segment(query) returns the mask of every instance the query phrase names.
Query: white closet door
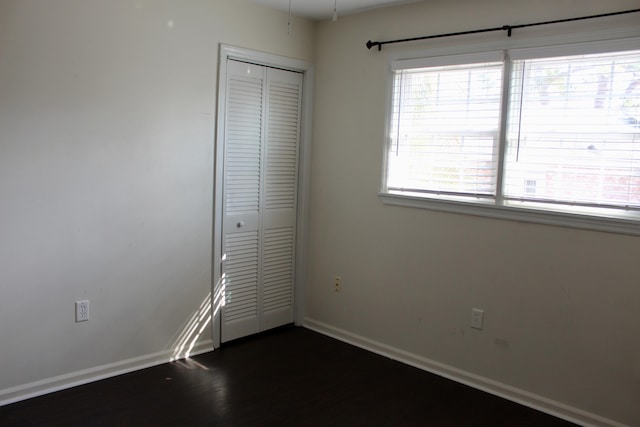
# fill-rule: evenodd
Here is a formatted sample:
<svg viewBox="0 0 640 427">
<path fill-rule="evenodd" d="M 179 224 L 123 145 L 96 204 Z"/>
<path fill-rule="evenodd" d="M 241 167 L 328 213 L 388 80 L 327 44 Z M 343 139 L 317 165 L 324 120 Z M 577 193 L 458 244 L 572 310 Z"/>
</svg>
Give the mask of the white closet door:
<svg viewBox="0 0 640 427">
<path fill-rule="evenodd" d="M 293 298 L 297 195 L 298 155 L 300 129 L 302 74 L 254 65 L 230 60 L 227 65 L 223 201 L 223 259 L 222 266 L 225 301 L 222 310 L 222 343 L 227 341 L 293 322 Z"/>
<path fill-rule="evenodd" d="M 223 184 L 223 240 L 222 280 L 224 289 L 224 305 L 222 309 L 222 330 L 221 338 L 223 342 L 260 331 L 259 307 L 260 303 L 260 235 L 261 211 L 262 161 L 264 126 L 264 92 L 265 68 L 229 60 L 226 94 L 225 137 Z"/>
<path fill-rule="evenodd" d="M 295 256 L 298 160 L 301 108 L 302 74 L 275 69 L 268 69 L 267 76 L 266 148 L 264 201 L 263 206 L 263 248 L 262 271 L 263 283 L 262 314 L 263 330 L 293 322 L 293 291 L 295 267 Z"/>
</svg>

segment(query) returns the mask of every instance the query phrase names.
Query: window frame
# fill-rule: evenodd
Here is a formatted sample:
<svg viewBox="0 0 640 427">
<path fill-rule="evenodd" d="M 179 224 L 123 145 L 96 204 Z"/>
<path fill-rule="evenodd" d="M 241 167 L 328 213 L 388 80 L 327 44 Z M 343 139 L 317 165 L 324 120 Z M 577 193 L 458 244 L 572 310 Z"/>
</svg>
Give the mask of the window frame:
<svg viewBox="0 0 640 427">
<path fill-rule="evenodd" d="M 378 195 L 384 205 L 409 207 L 492 218 L 608 232 L 640 236 L 640 210 L 628 210 L 604 207 L 592 207 L 522 201 L 506 200 L 503 196 L 504 165 L 506 157 L 506 126 L 508 118 L 510 77 L 512 61 L 505 60 L 500 125 L 500 137 L 498 155 L 496 197 L 487 199 L 471 196 L 457 196 L 401 192 L 387 189 L 387 174 L 389 149 L 392 143 L 390 136 L 393 110 L 393 71 L 403 64 L 446 63 L 448 57 L 455 61 L 466 56 L 481 55 L 494 51 L 502 51 L 507 56 L 519 59 L 523 56 L 534 57 L 548 57 L 611 52 L 627 50 L 637 50 L 640 45 L 640 30 L 623 30 L 617 36 L 600 34 L 576 36 L 572 43 L 559 44 L 553 39 L 534 39 L 493 43 L 481 43 L 469 46 L 442 47 L 428 51 L 400 53 L 390 56 L 388 63 L 385 135 L 381 189 Z"/>
</svg>

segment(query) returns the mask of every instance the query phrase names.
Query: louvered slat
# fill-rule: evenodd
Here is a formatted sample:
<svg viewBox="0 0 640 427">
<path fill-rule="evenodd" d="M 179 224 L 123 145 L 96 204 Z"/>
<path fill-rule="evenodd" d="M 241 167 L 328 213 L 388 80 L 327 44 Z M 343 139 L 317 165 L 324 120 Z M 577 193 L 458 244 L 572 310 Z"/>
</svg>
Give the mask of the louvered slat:
<svg viewBox="0 0 640 427">
<path fill-rule="evenodd" d="M 269 108 L 268 119 L 269 126 L 267 152 L 266 177 L 265 209 L 295 209 L 298 147 L 300 99 L 300 88 L 298 84 L 273 81 L 269 86 Z"/>
<path fill-rule="evenodd" d="M 294 231 L 293 227 L 283 227 L 274 229 L 266 230 L 264 234 L 263 267 L 263 311 L 267 312 L 269 311 L 292 307 L 292 298 L 294 263 Z"/>
<path fill-rule="evenodd" d="M 252 232 L 227 233 L 225 240 L 226 255 L 224 283 L 225 291 L 225 321 L 232 321 L 257 316 L 258 308 L 258 273 L 259 235 L 257 230 Z"/>
<path fill-rule="evenodd" d="M 262 79 L 245 76 L 232 75 L 229 80 L 228 109 L 225 148 L 225 176 L 224 193 L 226 214 L 231 215 L 258 212 L 260 199 L 261 145 L 263 83 Z"/>
</svg>

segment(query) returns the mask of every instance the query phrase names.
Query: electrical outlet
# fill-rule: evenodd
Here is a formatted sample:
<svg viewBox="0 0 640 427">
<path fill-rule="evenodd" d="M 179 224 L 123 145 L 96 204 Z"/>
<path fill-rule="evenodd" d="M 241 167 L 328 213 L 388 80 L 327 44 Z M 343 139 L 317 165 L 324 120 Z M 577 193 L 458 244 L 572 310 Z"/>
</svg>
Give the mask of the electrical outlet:
<svg viewBox="0 0 640 427">
<path fill-rule="evenodd" d="M 483 319 L 484 311 L 480 309 L 474 308 L 473 310 L 472 308 L 471 323 L 471 327 L 477 329 L 482 330 L 483 328 Z"/>
<path fill-rule="evenodd" d="M 341 276 L 336 275 L 334 281 L 334 288 L 335 292 L 340 293 L 342 284 L 341 281 Z"/>
<path fill-rule="evenodd" d="M 89 319 L 89 301 L 87 300 L 83 300 L 81 301 L 77 301 L 75 302 L 76 314 L 76 322 L 81 322 L 90 320 Z"/>
</svg>

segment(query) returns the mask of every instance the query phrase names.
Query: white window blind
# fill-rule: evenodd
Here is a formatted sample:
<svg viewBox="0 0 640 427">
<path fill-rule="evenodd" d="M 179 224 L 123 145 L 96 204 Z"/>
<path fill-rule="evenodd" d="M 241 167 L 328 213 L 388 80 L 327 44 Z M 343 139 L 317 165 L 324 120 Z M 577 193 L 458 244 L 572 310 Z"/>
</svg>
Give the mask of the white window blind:
<svg viewBox="0 0 640 427">
<path fill-rule="evenodd" d="M 493 197 L 496 191 L 503 62 L 478 63 L 403 69 L 394 65 L 393 96 L 387 171 L 387 190 L 391 192 L 425 193 Z"/>
<path fill-rule="evenodd" d="M 588 206 L 622 207 L 640 207 L 640 51 L 629 52 L 517 60 L 513 62 L 511 80 L 511 98 L 507 131 L 507 155 L 505 161 L 504 195 L 508 199 Z"/>
<path fill-rule="evenodd" d="M 392 62 L 393 94 L 389 108 L 389 129 L 385 179 L 381 199 L 387 204 L 418 207 L 446 211 L 640 235 L 640 54 L 638 37 L 567 45 L 533 46 L 504 51 L 397 60 Z"/>
</svg>

